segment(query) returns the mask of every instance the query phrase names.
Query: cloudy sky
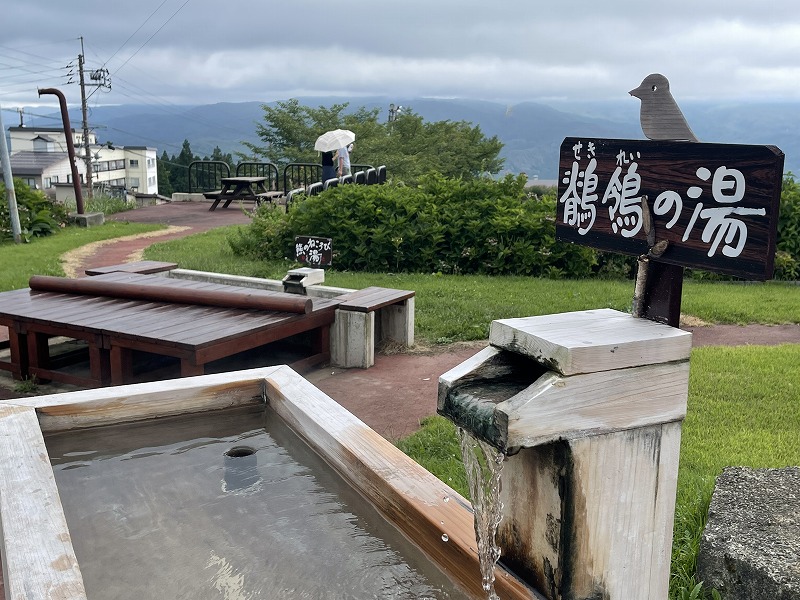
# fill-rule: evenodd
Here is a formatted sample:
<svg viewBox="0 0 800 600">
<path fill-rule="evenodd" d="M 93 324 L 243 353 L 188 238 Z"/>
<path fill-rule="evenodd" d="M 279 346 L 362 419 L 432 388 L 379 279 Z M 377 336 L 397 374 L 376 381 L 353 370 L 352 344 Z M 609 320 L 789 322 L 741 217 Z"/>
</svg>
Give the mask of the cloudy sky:
<svg viewBox="0 0 800 600">
<path fill-rule="evenodd" d="M 83 36 L 87 70 L 107 69 L 112 90 L 91 88 L 90 104 L 143 103 L 153 105 L 200 104 L 227 101 L 269 101 L 309 95 L 340 95 L 355 102 L 359 96 L 414 97 L 455 97 L 493 100 L 509 103 L 555 99 L 623 99 L 648 73 L 661 72 L 669 78 L 674 95 L 680 99 L 717 100 L 800 100 L 800 15 L 796 0 L 670 0 L 666 2 L 565 0 L 547 2 L 532 0 L 500 0 L 493 2 L 467 0 L 335 1 L 143 0 L 136 2 L 36 0 L 8 3 L 2 11 L 5 28 L 0 43 L 0 101 L 7 127 L 11 108 L 54 102 L 55 96 L 38 97 L 38 87 L 59 87 L 72 105 L 80 100 L 76 66 Z"/>
</svg>

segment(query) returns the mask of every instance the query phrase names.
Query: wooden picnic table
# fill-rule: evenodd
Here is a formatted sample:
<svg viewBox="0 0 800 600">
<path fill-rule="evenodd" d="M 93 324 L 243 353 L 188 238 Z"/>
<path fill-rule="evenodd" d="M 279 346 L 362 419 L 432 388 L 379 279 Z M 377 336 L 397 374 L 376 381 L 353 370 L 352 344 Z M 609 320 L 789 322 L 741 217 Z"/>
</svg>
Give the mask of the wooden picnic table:
<svg viewBox="0 0 800 600">
<path fill-rule="evenodd" d="M 10 361 L 0 362 L 0 368 L 8 370 L 18 379 L 34 376 L 40 380 L 51 380 L 88 387 L 129 383 L 134 381 L 134 351 L 179 359 L 181 377 L 204 374 L 207 363 L 301 334 L 308 337 L 308 356 L 292 365 L 299 371 L 330 359 L 330 326 L 334 321 L 338 300 L 313 298 L 310 312 L 304 313 L 221 307 L 40 291 L 24 289 L 0 293 L 0 324 L 9 327 Z M 234 292 L 250 295 L 287 295 L 282 293 L 197 281 L 165 278 L 160 276 L 115 272 L 91 277 L 94 281 L 127 282 L 142 286 L 172 286 L 188 290 Z M 89 375 L 62 368 L 61 360 L 53 357 L 48 342 L 52 337 L 63 337 L 81 341 L 89 349 Z"/>
<path fill-rule="evenodd" d="M 250 177 L 241 176 L 237 177 L 229 177 L 221 178 L 222 187 L 220 190 L 204 193 L 205 198 L 214 200 L 208 211 L 214 211 L 221 201 L 225 200 L 222 208 L 227 208 L 234 200 L 252 201 L 259 205 L 262 200 L 271 200 L 282 195 L 281 192 L 266 189 L 267 177 Z"/>
</svg>

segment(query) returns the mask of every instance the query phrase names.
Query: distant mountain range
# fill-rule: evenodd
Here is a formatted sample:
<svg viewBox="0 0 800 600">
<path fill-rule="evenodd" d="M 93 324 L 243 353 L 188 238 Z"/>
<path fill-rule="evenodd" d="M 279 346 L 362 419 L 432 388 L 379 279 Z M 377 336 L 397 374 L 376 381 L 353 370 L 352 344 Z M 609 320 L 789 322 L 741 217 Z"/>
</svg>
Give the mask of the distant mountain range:
<svg viewBox="0 0 800 600">
<path fill-rule="evenodd" d="M 460 99 L 396 98 L 357 98 L 349 101 L 349 109 L 380 107 L 382 118 L 388 116 L 389 102 L 409 108 L 428 121 L 467 121 L 479 126 L 486 136 L 497 136 L 504 144 L 505 171 L 514 173 L 525 172 L 530 176 L 548 180 L 557 179 L 559 146 L 567 136 L 633 139 L 643 139 L 639 121 L 639 101 L 633 98 L 612 102 L 552 102 L 547 104 L 528 102 L 513 105 Z M 88 120 L 102 142 L 110 141 L 116 144 L 155 147 L 160 155 L 165 149 L 169 156 L 178 154 L 185 139 L 189 140 L 193 152 L 198 155 L 209 155 L 217 145 L 223 152 L 235 152 L 243 149 L 242 141 L 260 142 L 255 133 L 255 124 L 263 121 L 262 102 L 242 102 L 191 106 L 161 105 L 127 105 L 94 107 Z M 786 154 L 785 170 L 800 175 L 800 103 L 755 104 L 751 103 L 703 103 L 681 102 L 682 109 L 695 134 L 703 142 L 739 144 L 768 144 L 777 146 Z M 298 99 L 302 104 L 317 107 L 348 101 L 341 98 L 308 97 Z M 51 119 L 26 120 L 26 126 L 54 126 Z M 80 111 L 70 112 L 72 127 L 80 128 Z"/>
</svg>

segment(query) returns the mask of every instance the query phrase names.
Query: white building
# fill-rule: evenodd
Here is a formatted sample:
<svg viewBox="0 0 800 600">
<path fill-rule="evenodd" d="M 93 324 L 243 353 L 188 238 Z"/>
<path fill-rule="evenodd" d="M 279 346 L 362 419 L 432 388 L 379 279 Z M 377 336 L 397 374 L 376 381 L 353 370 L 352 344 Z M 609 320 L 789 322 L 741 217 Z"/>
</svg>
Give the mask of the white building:
<svg viewBox="0 0 800 600">
<path fill-rule="evenodd" d="M 111 144 L 98 145 L 95 134 L 90 133 L 88 138 L 91 157 L 93 186 L 95 190 L 103 192 L 122 192 L 146 194 L 158 194 L 157 168 L 156 164 L 157 152 L 155 148 L 140 146 L 115 147 Z M 67 178 L 59 174 L 54 179 L 41 172 L 38 177 L 18 172 L 14 165 L 14 156 L 19 153 L 60 155 L 64 159 L 69 173 L 69 163 L 67 158 L 67 140 L 63 128 L 51 128 L 18 126 L 9 128 L 12 173 L 17 177 L 32 181 L 40 189 L 46 191 L 54 191 L 54 184 L 71 181 L 71 176 Z M 72 131 L 74 148 L 79 171 L 81 175 L 81 181 L 85 186 L 85 149 L 82 132 Z M 43 159 L 39 162 L 48 162 Z"/>
<path fill-rule="evenodd" d="M 13 177 L 20 179 L 33 189 L 53 191 L 56 184 L 72 184 L 72 171 L 67 152 L 25 150 L 12 153 L 10 157 L 10 165 Z M 82 183 L 85 179 L 85 164 L 81 161 L 77 161 L 78 172 Z"/>
<path fill-rule="evenodd" d="M 129 193 L 158 194 L 157 163 L 157 151 L 153 148 L 141 146 L 134 146 L 116 147 L 112 145 L 91 146 L 92 156 L 93 180 L 94 187 L 101 190 L 126 189 Z"/>
</svg>

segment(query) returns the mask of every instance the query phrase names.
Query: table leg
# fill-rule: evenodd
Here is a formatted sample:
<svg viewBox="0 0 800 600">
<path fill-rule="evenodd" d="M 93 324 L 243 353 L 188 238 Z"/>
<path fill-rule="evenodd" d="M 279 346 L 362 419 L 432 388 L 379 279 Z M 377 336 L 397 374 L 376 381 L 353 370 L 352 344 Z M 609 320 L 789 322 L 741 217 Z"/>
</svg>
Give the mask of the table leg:
<svg viewBox="0 0 800 600">
<path fill-rule="evenodd" d="M 181 377 L 185 377 L 201 375 L 205 375 L 204 366 L 203 364 L 198 365 L 194 363 L 191 359 L 185 358 L 181 358 L 180 363 Z"/>
<path fill-rule="evenodd" d="M 223 208 L 228 208 L 232 201 L 241 198 L 246 195 L 245 192 L 245 188 L 250 186 L 241 185 L 237 185 L 234 190 L 229 196 L 223 206 Z"/>
<path fill-rule="evenodd" d="M 112 345 L 109 351 L 110 375 L 112 385 L 121 385 L 132 380 L 133 372 L 132 350 L 120 346 Z"/>
<path fill-rule="evenodd" d="M 29 376 L 29 368 L 27 338 L 26 334 L 20 333 L 13 327 L 9 325 L 8 329 L 10 358 L 10 371 L 14 379 L 21 380 Z"/>
<path fill-rule="evenodd" d="M 89 344 L 90 377 L 94 380 L 101 386 L 105 386 L 110 385 L 112 380 L 111 375 L 111 371 L 110 354 L 109 350 L 100 347 L 99 343 Z"/>
<path fill-rule="evenodd" d="M 49 336 L 46 334 L 35 332 L 27 333 L 27 346 L 28 370 L 37 370 L 39 369 L 50 370 L 50 359 L 48 342 Z M 46 382 L 51 380 L 41 378 L 40 382 Z"/>
</svg>

